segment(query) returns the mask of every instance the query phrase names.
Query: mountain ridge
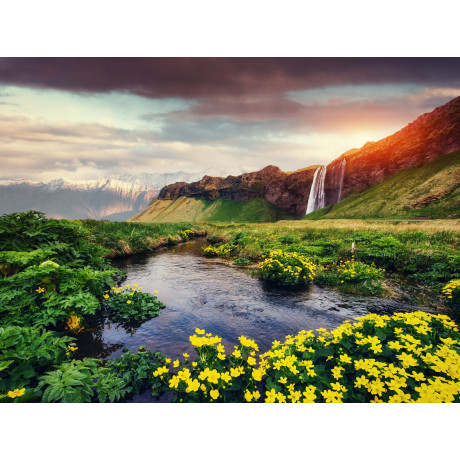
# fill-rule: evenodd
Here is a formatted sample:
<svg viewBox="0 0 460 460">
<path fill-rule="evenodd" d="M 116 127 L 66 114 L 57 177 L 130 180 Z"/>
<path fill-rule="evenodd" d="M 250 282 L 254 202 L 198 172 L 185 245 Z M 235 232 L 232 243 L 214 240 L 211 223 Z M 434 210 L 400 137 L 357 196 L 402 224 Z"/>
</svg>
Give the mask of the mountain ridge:
<svg viewBox="0 0 460 460">
<path fill-rule="evenodd" d="M 326 169 L 323 181 L 324 206 L 329 206 L 353 193 L 359 193 L 382 182 L 401 170 L 417 165 L 421 166 L 442 155 L 448 154 L 460 149 L 460 96 L 430 112 L 423 114 L 397 132 L 378 141 L 365 143 L 361 148 L 353 148 L 343 153 L 327 165 L 321 166 Z M 296 218 L 305 215 L 315 173 L 321 167 L 311 166 L 287 173 L 276 166 L 270 165 L 261 170 L 236 176 L 218 177 L 205 176 L 199 181 L 190 183 L 180 182 L 168 185 L 161 189 L 157 198 L 152 199 L 151 206 L 158 200 L 174 200 L 184 196 L 213 201 L 219 198 L 231 199 L 237 202 L 241 202 L 256 198 L 262 198 Z"/>
</svg>

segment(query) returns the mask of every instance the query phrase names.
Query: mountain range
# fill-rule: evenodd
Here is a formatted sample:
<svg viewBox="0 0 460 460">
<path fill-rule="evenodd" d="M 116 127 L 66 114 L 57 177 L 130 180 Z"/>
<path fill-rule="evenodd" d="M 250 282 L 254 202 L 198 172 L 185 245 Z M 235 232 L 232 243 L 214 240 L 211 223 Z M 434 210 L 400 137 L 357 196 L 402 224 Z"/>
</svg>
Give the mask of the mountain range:
<svg viewBox="0 0 460 460">
<path fill-rule="evenodd" d="M 459 157 L 457 153 L 460 149 L 460 96 L 424 115 L 422 115 L 399 131 L 377 142 L 368 142 L 362 147 L 349 150 L 327 165 L 310 166 L 293 172 L 284 172 L 278 167 L 270 165 L 257 172 L 245 173 L 238 176 L 214 177 L 207 175 L 200 180 L 190 183 L 182 181 L 163 187 L 147 208 L 129 220 L 139 222 L 221 220 L 245 221 L 247 202 L 268 203 L 262 207 L 270 212 L 260 213 L 255 220 L 278 220 L 283 214 L 293 218 L 334 215 L 334 207 L 340 202 L 354 204 L 354 212 L 342 205 L 338 217 L 357 217 L 356 198 L 360 197 L 362 203 L 367 203 L 358 213 L 360 217 L 418 216 L 437 217 L 460 217 L 460 200 L 458 190 L 460 182 Z M 362 196 L 380 185 L 380 192 L 387 191 L 386 196 L 378 193 L 369 201 L 369 196 Z M 396 195 L 399 200 L 399 208 L 385 207 L 387 200 L 394 200 Z M 369 207 L 370 201 L 378 199 L 380 203 L 379 207 Z M 385 184 L 399 173 L 399 179 L 395 180 L 386 188 Z M 449 201 L 448 210 L 438 204 Z M 231 216 L 226 216 L 226 208 L 231 209 Z M 411 180 L 411 186 L 407 188 L 406 180 Z M 423 169 L 423 173 L 417 174 L 413 172 Z M 365 212 L 373 208 L 372 214 Z M 404 170 L 412 173 L 401 174 Z M 436 161 L 442 157 L 443 161 Z"/>
<path fill-rule="evenodd" d="M 116 220 L 125 220 L 147 207 L 151 200 L 158 195 L 159 190 L 168 184 L 179 181 L 196 181 L 211 171 L 206 170 L 201 172 L 191 173 L 181 171 L 172 173 L 144 173 L 136 176 L 125 174 L 109 174 L 97 180 L 81 181 L 74 181 L 63 179 L 52 180 L 47 182 L 36 182 L 23 179 L 7 180 L 0 180 L 0 215 L 9 213 L 26 211 L 32 209 L 44 212 L 48 217 L 72 219 L 82 219 L 86 218 Z M 218 170 L 213 170 L 214 173 L 222 173 Z"/>
</svg>

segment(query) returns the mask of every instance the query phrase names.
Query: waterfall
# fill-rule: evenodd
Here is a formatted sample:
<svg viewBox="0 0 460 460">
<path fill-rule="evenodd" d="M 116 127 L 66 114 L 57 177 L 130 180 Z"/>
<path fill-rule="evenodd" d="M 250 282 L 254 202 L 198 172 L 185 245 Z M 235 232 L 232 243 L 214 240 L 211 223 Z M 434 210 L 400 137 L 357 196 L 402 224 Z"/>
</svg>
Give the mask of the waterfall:
<svg viewBox="0 0 460 460">
<path fill-rule="evenodd" d="M 338 203 L 341 199 L 342 190 L 344 177 L 345 170 L 346 164 L 346 160 L 345 158 L 341 161 L 340 165 L 339 180 L 339 188 L 337 201 Z"/>
<path fill-rule="evenodd" d="M 314 176 L 309 196 L 307 207 L 306 214 L 321 208 L 325 206 L 325 193 L 324 189 L 327 166 L 322 166 L 316 170 Z"/>
</svg>

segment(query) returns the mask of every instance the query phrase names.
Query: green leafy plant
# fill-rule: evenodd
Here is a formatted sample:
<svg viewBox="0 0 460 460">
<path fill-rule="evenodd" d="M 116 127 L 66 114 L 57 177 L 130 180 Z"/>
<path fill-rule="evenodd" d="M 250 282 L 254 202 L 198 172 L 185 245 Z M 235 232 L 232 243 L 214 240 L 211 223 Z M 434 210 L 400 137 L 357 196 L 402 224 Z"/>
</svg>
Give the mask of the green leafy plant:
<svg viewBox="0 0 460 460">
<path fill-rule="evenodd" d="M 85 358 L 83 361 L 75 360 L 67 363 L 63 363 L 54 370 L 46 373 L 39 380 L 38 389 L 43 391 L 42 402 L 48 403 L 50 402 L 79 403 L 90 402 L 96 397 L 95 384 L 95 379 L 102 376 L 98 366 L 101 361 L 93 359 Z"/>
<path fill-rule="evenodd" d="M 0 331 L 0 391 L 6 392 L 25 387 L 35 387 L 39 375 L 64 361 L 70 353 L 68 344 L 74 340 L 68 337 L 59 337 L 56 333 L 37 328 L 26 328 L 15 326 L 1 326 Z"/>
<path fill-rule="evenodd" d="M 108 309 L 112 319 L 119 322 L 141 321 L 145 321 L 159 315 L 161 309 L 166 307 L 160 302 L 155 294 L 141 292 L 141 288 L 137 288 L 137 285 L 132 287 L 128 285 L 125 289 L 121 288 L 115 288 L 105 294 L 105 304 Z"/>
<path fill-rule="evenodd" d="M 160 353 L 147 350 L 142 345 L 136 353 L 132 353 L 128 348 L 123 348 L 123 354 L 118 358 L 109 360 L 106 365 L 112 375 L 114 374 L 123 381 L 126 389 L 129 394 L 138 394 L 154 384 L 154 379 L 152 374 L 159 365 L 164 365 L 171 361 L 167 357 Z"/>
<path fill-rule="evenodd" d="M 240 266 L 245 266 L 252 265 L 252 263 L 249 259 L 245 258 L 238 258 L 234 260 L 233 261 L 233 265 Z"/>
</svg>

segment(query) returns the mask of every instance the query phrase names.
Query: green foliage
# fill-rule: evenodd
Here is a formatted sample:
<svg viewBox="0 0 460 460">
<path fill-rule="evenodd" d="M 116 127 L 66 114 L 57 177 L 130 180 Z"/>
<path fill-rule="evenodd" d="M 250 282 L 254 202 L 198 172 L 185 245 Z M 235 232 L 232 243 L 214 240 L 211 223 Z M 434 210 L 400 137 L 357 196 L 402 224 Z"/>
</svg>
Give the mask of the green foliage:
<svg viewBox="0 0 460 460">
<path fill-rule="evenodd" d="M 233 265 L 240 266 L 245 266 L 252 265 L 252 263 L 249 259 L 245 258 L 238 258 L 234 260 L 233 261 Z"/>
<path fill-rule="evenodd" d="M 39 328 L 26 328 L 11 326 L 0 326 L 0 391 L 6 392 L 19 388 L 35 386 L 39 375 L 48 370 L 54 365 L 62 362 L 66 357 L 66 351 L 68 354 L 68 343 L 73 340 L 68 337 L 60 337 L 55 333 L 45 331 Z"/>
<path fill-rule="evenodd" d="M 445 297 L 447 305 L 460 309 L 460 279 L 455 279 L 450 281 L 442 289 L 442 293 Z"/>
<path fill-rule="evenodd" d="M 115 375 L 124 382 L 124 386 L 128 394 L 139 394 L 145 390 L 154 383 L 153 372 L 158 366 L 166 364 L 166 356 L 158 352 L 155 353 L 145 349 L 145 347 L 140 347 L 136 353 L 132 353 L 128 348 L 123 348 L 123 353 L 119 358 L 113 359 L 108 361 L 106 367 L 109 369 L 110 373 Z"/>
<path fill-rule="evenodd" d="M 108 251 L 112 257 L 119 255 L 137 253 L 152 250 L 163 244 L 168 235 L 181 235 L 181 232 L 185 232 L 187 239 L 191 239 L 195 234 L 190 225 L 181 223 L 173 224 L 164 223 L 156 224 L 146 224 L 130 222 L 114 222 L 94 220 L 82 220 L 81 225 L 87 230 L 89 230 L 88 240 L 104 247 Z"/>
<path fill-rule="evenodd" d="M 174 246 L 178 244 L 179 242 L 179 241 L 175 236 L 169 235 L 168 234 L 167 240 L 168 246 Z"/>
<path fill-rule="evenodd" d="M 101 256 L 105 251 L 96 245 L 90 243 L 87 239 L 89 232 L 76 223 L 64 220 L 46 219 L 43 213 L 35 211 L 28 212 L 8 214 L 0 217 L 0 251 L 28 252 L 41 251 L 32 255 L 28 264 L 24 259 L 24 255 L 17 255 L 16 260 L 9 261 L 16 269 L 31 264 L 36 264 L 49 257 L 59 264 L 65 264 L 71 267 L 86 265 L 103 268 L 107 264 Z M 4 262 L 5 254 L 1 253 L 0 263 Z"/>
<path fill-rule="evenodd" d="M 93 359 L 85 358 L 83 361 L 75 360 L 71 362 L 63 363 L 54 370 L 46 373 L 40 377 L 37 389 L 43 390 L 42 401 L 46 403 L 52 402 L 77 403 L 91 402 L 96 394 L 94 380 L 102 375 L 98 367 L 100 361 Z"/>
<path fill-rule="evenodd" d="M 178 231 L 178 234 L 183 242 L 187 241 L 193 238 L 194 236 L 194 232 L 191 230 L 187 229 L 183 231 Z"/>
<path fill-rule="evenodd" d="M 28 326 L 37 325 L 55 325 L 60 321 L 64 321 L 71 311 L 81 314 L 94 314 L 100 304 L 99 299 L 105 290 L 114 284 L 113 276 L 117 274 L 117 270 L 94 271 L 88 267 L 77 269 L 72 269 L 54 264 L 45 263 L 38 266 L 31 266 L 16 274 L 0 280 L 0 318 L 4 324 L 12 324 Z"/>
<path fill-rule="evenodd" d="M 121 401 L 125 398 L 129 392 L 130 388 L 126 386 L 126 381 L 122 378 L 110 372 L 104 372 L 98 379 L 96 383 L 97 393 L 97 398 L 100 403 L 104 403 L 108 401 L 112 403 Z"/>
<path fill-rule="evenodd" d="M 316 270 L 316 266 L 306 257 L 296 253 L 284 252 L 281 249 L 270 252 L 269 256 L 262 261 L 259 266 L 262 279 L 277 285 L 286 286 L 294 286 L 308 283 L 315 278 Z"/>
<path fill-rule="evenodd" d="M 136 322 L 140 322 L 148 320 L 159 315 L 161 309 L 166 307 L 158 300 L 155 294 L 144 293 L 134 287 L 127 289 L 119 288 L 114 289 L 105 295 L 105 303 L 113 320 L 121 323 Z"/>
<path fill-rule="evenodd" d="M 377 269 L 374 264 L 369 265 L 352 259 L 347 261 L 341 261 L 338 263 L 334 263 L 320 270 L 316 279 L 316 283 L 324 285 L 335 286 L 345 291 L 369 295 L 381 295 L 384 291 L 382 282 L 384 278 L 384 269 Z"/>
</svg>

